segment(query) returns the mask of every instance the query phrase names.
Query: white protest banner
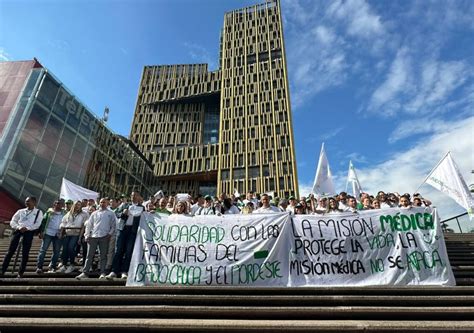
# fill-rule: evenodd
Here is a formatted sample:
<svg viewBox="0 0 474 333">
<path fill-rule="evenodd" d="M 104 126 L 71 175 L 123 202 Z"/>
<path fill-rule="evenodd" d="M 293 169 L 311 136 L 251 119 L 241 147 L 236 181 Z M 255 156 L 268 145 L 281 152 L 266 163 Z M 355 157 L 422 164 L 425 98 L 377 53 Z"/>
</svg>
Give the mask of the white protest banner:
<svg viewBox="0 0 474 333">
<path fill-rule="evenodd" d="M 357 214 L 349 213 L 342 213 L 322 218 L 314 215 L 304 216 L 294 216 L 293 221 L 293 242 L 290 257 L 290 285 L 295 286 L 337 286 L 386 285 L 454 285 L 455 281 L 447 255 L 444 241 L 436 211 L 429 208 L 419 208 L 401 209 L 391 209 L 363 211 Z"/>
<path fill-rule="evenodd" d="M 172 215 L 166 218 L 147 213 L 142 216 L 136 240 L 127 282 L 127 286 L 158 285 L 222 285 L 287 286 L 288 268 L 289 240 L 285 239 L 292 233 L 286 231 L 290 226 L 290 217 L 288 213 L 268 215 L 254 215 L 212 216 L 208 215 L 191 217 L 180 215 Z"/>
<path fill-rule="evenodd" d="M 166 217 L 148 213 L 143 216 L 137 238 L 127 281 L 127 286 L 160 285 L 222 285 L 245 286 L 355 286 L 378 285 L 454 285 L 455 281 L 447 255 L 443 237 L 436 211 L 419 207 L 407 209 L 390 209 L 363 211 L 359 213 L 347 213 L 316 215 L 297 215 L 292 217 L 286 213 L 276 214 L 190 217 L 177 215 Z"/>
<path fill-rule="evenodd" d="M 61 187 L 60 192 L 60 197 L 67 200 L 71 200 L 75 201 L 85 199 L 92 199 L 96 200 L 99 196 L 99 193 L 93 191 L 75 184 L 67 179 L 63 178 Z"/>
</svg>

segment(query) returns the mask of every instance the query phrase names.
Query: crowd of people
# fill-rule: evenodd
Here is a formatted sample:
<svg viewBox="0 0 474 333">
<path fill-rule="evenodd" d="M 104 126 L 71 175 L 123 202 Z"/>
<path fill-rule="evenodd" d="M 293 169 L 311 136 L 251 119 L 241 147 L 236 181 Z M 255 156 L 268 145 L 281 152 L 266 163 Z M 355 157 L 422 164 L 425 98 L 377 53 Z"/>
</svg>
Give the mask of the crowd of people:
<svg viewBox="0 0 474 333">
<path fill-rule="evenodd" d="M 430 206 L 431 202 L 417 193 L 413 195 L 405 194 L 378 192 L 376 196 L 363 192 L 358 199 L 344 192 L 334 196 L 306 197 L 273 198 L 268 194 L 257 194 L 249 191 L 245 196 L 221 194 L 217 197 L 199 195 L 194 198 L 184 193 L 166 197 L 161 191 L 145 200 L 138 192 L 134 192 L 129 196 L 123 195 L 119 198 L 102 198 L 97 202 L 93 199 L 86 199 L 78 201 L 59 199 L 44 213 L 36 207 L 36 198 L 28 197 L 25 201 L 25 208 L 17 211 L 12 218 L 10 226 L 13 230 L 9 248 L 3 260 L 0 275 L 3 276 L 7 270 L 11 260 L 21 241 L 22 245 L 21 261 L 17 277 L 21 278 L 25 272 L 33 240 L 36 235 L 42 240 L 41 246 L 37 257 L 36 274 L 45 274 L 44 263 L 46 254 L 51 245 L 53 250 L 47 273 L 59 272 L 69 274 L 77 274 L 76 279 L 88 278 L 97 252 L 99 256 L 99 279 L 126 279 L 132 256 L 134 244 L 142 214 L 184 215 L 189 217 L 203 215 L 251 214 L 279 213 L 286 212 L 292 214 L 335 214 L 343 212 L 357 213 L 364 210 L 380 209 L 398 207 L 408 209 L 413 206 Z M 80 256 L 81 267 L 75 263 Z"/>
</svg>

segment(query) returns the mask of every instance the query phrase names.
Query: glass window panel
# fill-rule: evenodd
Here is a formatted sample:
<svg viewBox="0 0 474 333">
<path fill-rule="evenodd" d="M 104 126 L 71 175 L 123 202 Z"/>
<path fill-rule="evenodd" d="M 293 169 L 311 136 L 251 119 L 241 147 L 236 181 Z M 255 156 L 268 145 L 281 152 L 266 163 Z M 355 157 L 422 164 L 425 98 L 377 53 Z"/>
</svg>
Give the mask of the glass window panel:
<svg viewBox="0 0 474 333">
<path fill-rule="evenodd" d="M 65 124 L 55 117 L 51 116 L 48 123 L 47 127 L 42 140 L 44 144 L 53 149 L 55 149 L 58 143 L 63 125 Z"/>
<path fill-rule="evenodd" d="M 44 105 L 49 108 L 51 108 L 55 100 L 59 87 L 59 86 L 55 81 L 54 83 L 53 79 L 48 75 L 47 74 L 41 86 L 40 91 L 38 95 L 38 100 Z"/>
<path fill-rule="evenodd" d="M 54 155 L 54 151 L 43 143 L 40 143 L 36 152 L 36 156 L 46 161 L 52 161 Z M 44 171 L 47 172 L 47 171 L 48 170 Z"/>
<path fill-rule="evenodd" d="M 37 155 L 32 165 L 28 178 L 29 178 L 41 184 L 45 182 L 47 174 L 48 171 L 51 163 L 51 160 L 49 160 L 45 159 L 40 156 Z"/>
<path fill-rule="evenodd" d="M 80 119 L 78 116 L 77 118 L 75 114 L 70 113 L 68 115 L 66 123 L 74 129 L 76 129 L 79 127 L 80 123 Z M 69 102 L 74 104 L 76 107 L 77 108 L 78 103 L 76 102 Z M 64 112 L 68 112 L 67 110 Z"/>
<path fill-rule="evenodd" d="M 79 132 L 86 137 L 89 137 L 91 135 L 91 131 L 90 122 L 82 122 L 79 128 Z"/>
<path fill-rule="evenodd" d="M 59 197 L 59 193 L 54 193 L 48 192 L 43 190 L 41 197 L 39 200 L 41 203 L 43 205 L 47 207 L 51 207 L 55 200 Z"/>
<path fill-rule="evenodd" d="M 48 112 L 43 108 L 37 104 L 35 104 L 32 110 L 24 130 L 29 134 L 35 138 L 41 138 L 42 133 L 47 120 L 48 120 Z"/>
<path fill-rule="evenodd" d="M 76 164 L 81 165 L 83 158 L 84 153 L 75 149 L 73 149 L 70 159 L 71 162 Z"/>
<path fill-rule="evenodd" d="M 25 175 L 27 174 L 34 156 L 33 152 L 29 151 L 22 143 L 21 140 L 18 145 L 12 160 L 10 163 L 10 169 L 11 169 L 20 174 Z"/>
<path fill-rule="evenodd" d="M 52 110 L 55 115 L 61 119 L 66 120 L 67 117 L 69 113 L 68 108 L 67 110 L 68 101 L 72 99 L 72 97 L 67 92 L 64 88 L 60 88 L 58 96 Z"/>
<path fill-rule="evenodd" d="M 24 174 L 19 176 L 21 177 L 19 179 L 16 174 L 13 174 L 8 171 L 7 170 L 6 176 L 4 179 L 2 183 L 2 187 L 7 191 L 14 194 L 20 193 L 22 187 L 25 180 Z"/>
<path fill-rule="evenodd" d="M 69 157 L 73 148 L 74 141 L 76 133 L 75 133 L 66 127 L 64 130 L 60 142 L 59 140 L 58 153 L 59 153 L 65 157 Z"/>
<path fill-rule="evenodd" d="M 38 184 L 28 183 L 28 181 L 25 185 L 23 190 L 20 196 L 21 198 L 32 197 L 36 197 L 38 200 L 41 194 L 41 187 L 38 186 Z M 40 208 L 44 209 L 50 206 L 50 203 L 47 203 L 39 202 Z"/>
<path fill-rule="evenodd" d="M 59 158 L 62 162 L 62 158 L 60 155 L 56 155 L 55 161 L 55 162 L 52 166 L 50 172 L 46 181 L 46 185 L 50 188 L 59 191 L 66 169 L 65 168 L 65 164 L 60 164 L 58 160 L 56 158 Z"/>
<path fill-rule="evenodd" d="M 74 183 L 76 184 L 79 173 L 68 169 L 66 173 L 65 178 Z"/>
<path fill-rule="evenodd" d="M 38 141 L 36 138 L 29 135 L 28 132 L 24 131 L 22 135 L 20 140 L 20 144 L 27 150 L 33 153 L 36 151 L 36 148 L 39 142 Z"/>
<path fill-rule="evenodd" d="M 86 166 L 92 159 L 93 154 L 95 150 L 95 148 L 93 146 L 89 145 L 86 146 L 87 149 L 84 154 L 84 160 L 83 164 Z"/>
</svg>

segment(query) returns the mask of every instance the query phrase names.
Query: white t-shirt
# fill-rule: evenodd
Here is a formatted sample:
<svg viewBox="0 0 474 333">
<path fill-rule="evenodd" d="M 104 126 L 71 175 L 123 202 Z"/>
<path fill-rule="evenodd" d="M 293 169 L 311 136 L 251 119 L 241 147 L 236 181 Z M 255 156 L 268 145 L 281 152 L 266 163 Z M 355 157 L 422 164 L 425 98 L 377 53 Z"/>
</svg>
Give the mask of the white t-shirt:
<svg viewBox="0 0 474 333">
<path fill-rule="evenodd" d="M 133 218 L 137 216 L 140 216 L 145 210 L 143 206 L 138 206 L 137 204 L 133 204 L 128 207 L 128 217 L 126 223 L 127 226 L 129 226 L 133 225 Z"/>
<path fill-rule="evenodd" d="M 232 205 L 229 209 L 224 212 L 224 215 L 231 214 L 240 214 L 240 210 L 234 205 Z"/>
<path fill-rule="evenodd" d="M 253 213 L 259 214 L 270 213 L 281 213 L 281 210 L 279 208 L 270 205 L 270 206 L 266 208 L 264 207 L 259 208 L 254 211 Z"/>
</svg>

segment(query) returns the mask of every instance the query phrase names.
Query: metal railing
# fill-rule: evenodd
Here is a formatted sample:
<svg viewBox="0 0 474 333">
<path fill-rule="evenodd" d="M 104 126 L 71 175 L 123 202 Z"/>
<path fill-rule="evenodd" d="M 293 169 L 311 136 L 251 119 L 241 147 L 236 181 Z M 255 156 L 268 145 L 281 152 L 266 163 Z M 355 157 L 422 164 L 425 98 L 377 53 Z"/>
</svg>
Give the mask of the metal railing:
<svg viewBox="0 0 474 333">
<path fill-rule="evenodd" d="M 464 213 L 463 213 L 441 221 L 440 223 L 442 228 L 444 232 L 447 232 L 448 228 L 448 224 L 447 223 L 451 221 L 456 220 L 460 233 L 463 233 L 463 231 L 460 224 L 459 219 L 461 217 L 468 215 L 468 213 L 466 212 Z"/>
</svg>

